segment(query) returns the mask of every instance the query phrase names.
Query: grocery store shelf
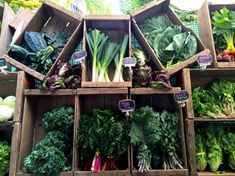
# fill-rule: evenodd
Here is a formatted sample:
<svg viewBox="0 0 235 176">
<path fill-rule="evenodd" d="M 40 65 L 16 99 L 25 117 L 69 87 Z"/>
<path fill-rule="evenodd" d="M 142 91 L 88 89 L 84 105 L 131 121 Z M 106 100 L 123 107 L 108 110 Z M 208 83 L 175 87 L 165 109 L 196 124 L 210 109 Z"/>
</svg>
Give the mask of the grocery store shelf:
<svg viewBox="0 0 235 176">
<path fill-rule="evenodd" d="M 162 170 L 150 170 L 147 172 L 143 173 L 139 171 L 136 170 L 132 171 L 132 175 L 135 176 L 146 176 L 144 175 L 148 176 L 146 175 L 151 176 L 188 176 L 188 169 L 174 169 L 166 170 L 160 169 Z"/>
<path fill-rule="evenodd" d="M 77 94 L 80 95 L 85 95 L 100 94 L 128 94 L 128 88 L 81 88 L 77 89 Z"/>
<path fill-rule="evenodd" d="M 196 122 L 224 122 L 228 121 L 229 122 L 234 121 L 235 123 L 235 118 L 228 118 L 230 117 L 224 118 L 216 118 L 216 119 L 208 117 L 195 117 L 194 120 Z"/>
<path fill-rule="evenodd" d="M 217 173 L 211 172 L 198 172 L 198 176 L 235 176 L 235 173 L 231 172 L 220 172 L 222 173 L 218 172 Z"/>
<path fill-rule="evenodd" d="M 76 89 L 60 89 L 53 91 L 46 90 L 40 89 L 26 89 L 24 93 L 26 95 L 33 95 L 38 96 L 42 95 L 40 96 L 45 95 L 53 95 L 51 96 L 56 95 L 75 95 L 76 93 Z"/>
</svg>

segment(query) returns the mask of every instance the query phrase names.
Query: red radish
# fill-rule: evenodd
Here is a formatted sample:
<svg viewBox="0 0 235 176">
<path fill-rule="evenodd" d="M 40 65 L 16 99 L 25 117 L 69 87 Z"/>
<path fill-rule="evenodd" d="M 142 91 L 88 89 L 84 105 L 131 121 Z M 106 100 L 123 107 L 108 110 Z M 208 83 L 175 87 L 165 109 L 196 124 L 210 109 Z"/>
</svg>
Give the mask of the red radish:
<svg viewBox="0 0 235 176">
<path fill-rule="evenodd" d="M 230 51 L 226 49 L 226 50 L 223 51 L 223 56 L 231 54 L 230 53 Z"/>
</svg>

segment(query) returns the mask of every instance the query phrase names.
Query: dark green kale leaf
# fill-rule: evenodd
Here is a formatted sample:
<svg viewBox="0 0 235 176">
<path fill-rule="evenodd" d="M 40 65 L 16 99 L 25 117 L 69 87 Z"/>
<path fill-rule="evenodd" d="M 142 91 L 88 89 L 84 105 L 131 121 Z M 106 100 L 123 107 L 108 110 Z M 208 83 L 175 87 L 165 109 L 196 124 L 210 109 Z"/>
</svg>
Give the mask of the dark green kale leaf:
<svg viewBox="0 0 235 176">
<path fill-rule="evenodd" d="M 6 142 L 0 142 L 0 176 L 4 176 L 7 172 L 9 168 L 10 160 L 10 153 L 11 149 L 9 144 Z"/>
</svg>

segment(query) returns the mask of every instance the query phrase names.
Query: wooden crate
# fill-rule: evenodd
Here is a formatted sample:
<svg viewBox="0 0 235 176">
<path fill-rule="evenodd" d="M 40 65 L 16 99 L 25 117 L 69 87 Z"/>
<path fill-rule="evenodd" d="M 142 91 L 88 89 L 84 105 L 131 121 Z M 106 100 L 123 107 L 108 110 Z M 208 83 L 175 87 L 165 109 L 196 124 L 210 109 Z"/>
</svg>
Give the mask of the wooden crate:
<svg viewBox="0 0 235 176">
<path fill-rule="evenodd" d="M 200 28 L 200 37 L 205 46 L 211 51 L 211 55 L 213 56 L 213 62 L 215 67 L 235 67 L 235 62 L 217 62 L 216 53 L 214 42 L 214 39 L 212 29 L 212 22 L 211 13 L 215 11 L 217 11 L 225 7 L 231 10 L 235 10 L 235 4 L 234 2 L 230 2 L 229 4 L 225 2 L 226 3 L 216 2 L 211 2 L 205 1 L 202 7 L 199 9 L 198 14 L 198 20 Z"/>
<path fill-rule="evenodd" d="M 83 44 L 83 48 L 86 52 L 87 51 L 89 50 L 87 46 L 85 34 L 90 28 L 94 29 L 95 28 L 99 30 L 104 33 L 110 37 L 113 42 L 119 43 L 122 37 L 126 34 L 129 36 L 128 46 L 126 54 L 125 57 L 131 56 L 131 41 L 130 20 L 130 16 L 126 15 L 118 16 L 93 16 L 89 15 L 84 17 L 84 27 Z M 89 64 L 87 60 L 86 59 L 83 63 L 85 66 L 82 71 L 82 81 L 81 86 L 84 87 L 131 87 L 132 83 L 128 74 L 123 76 L 125 77 L 124 78 L 125 82 L 91 82 L 91 79 L 92 71 Z M 109 74 L 111 81 L 115 71 L 115 69 L 114 64 L 112 63 L 110 64 L 109 73 Z"/>
<path fill-rule="evenodd" d="M 135 164 L 134 166 L 134 161 L 135 159 L 133 155 L 134 149 L 134 147 L 132 147 L 131 154 L 131 165 L 132 175 L 137 176 L 144 175 L 148 175 L 155 176 L 153 175 L 166 176 L 188 176 L 187 158 L 186 151 L 185 137 L 184 128 L 184 119 L 182 109 L 174 100 L 174 96 L 173 95 L 181 90 L 180 86 L 170 89 L 162 89 L 140 88 L 131 88 L 130 91 L 131 99 L 135 100 L 136 104 L 136 109 L 147 105 L 154 108 L 154 110 L 161 112 L 165 109 L 170 111 L 174 111 L 179 112 L 180 119 L 179 126 L 180 124 L 181 145 L 181 150 L 180 152 L 183 163 L 183 165 L 184 169 L 168 169 L 170 170 L 158 169 L 151 170 L 148 172 L 142 173 L 137 170 Z"/>
<path fill-rule="evenodd" d="M 79 123 L 80 115 L 83 114 L 90 114 L 94 108 L 107 109 L 111 110 L 116 113 L 120 114 L 121 117 L 122 115 L 124 120 L 126 118 L 128 119 L 123 112 L 122 114 L 118 108 L 118 104 L 119 100 L 126 99 L 128 96 L 128 89 L 126 88 L 112 88 L 114 89 L 106 88 L 101 88 L 97 89 L 91 88 L 82 88 L 77 90 L 78 96 L 79 96 L 78 117 L 77 122 L 74 123 L 77 125 L 75 129 L 79 128 Z M 118 164 L 117 168 L 120 165 L 125 165 L 119 169 L 121 170 L 107 171 L 103 171 L 96 173 L 95 173 L 91 171 L 83 171 L 83 168 L 80 167 L 80 154 L 77 148 L 74 152 L 75 159 L 74 160 L 75 171 L 74 174 L 76 176 L 90 176 L 95 175 L 99 176 L 103 175 L 108 176 L 115 176 L 113 175 L 122 176 L 126 176 L 130 175 L 130 159 L 129 155 L 130 151 L 130 146 L 127 153 L 122 160 L 117 163 Z M 77 139 L 77 132 L 75 135 L 75 139 Z"/>
<path fill-rule="evenodd" d="M 20 143 L 21 131 L 21 124 L 18 122 L 6 122 L 0 124 L 0 141 L 6 141 L 10 144 L 11 144 L 10 164 L 9 171 L 9 175 L 11 176 L 15 175 L 17 166 L 18 166 L 19 147 Z"/>
<path fill-rule="evenodd" d="M 21 71 L 17 73 L 11 73 L 3 74 L 5 73 L 0 73 L 0 97 L 4 98 L 10 95 L 14 95 L 16 97 L 15 108 L 14 116 L 12 121 L 17 122 L 21 122 L 22 120 L 23 109 L 24 101 L 24 91 L 28 86 L 29 88 L 29 82 L 28 84 L 27 79 L 24 72 Z"/>
<path fill-rule="evenodd" d="M 192 70 L 185 68 L 182 73 L 183 81 L 183 89 L 187 90 L 189 93 L 189 100 L 186 104 L 185 112 L 186 116 L 186 118 L 192 119 L 194 118 L 200 120 L 206 121 L 208 119 L 210 122 L 211 118 L 209 117 L 195 117 L 194 114 L 193 103 L 192 96 L 192 92 L 193 88 L 199 87 L 204 87 L 208 86 L 208 84 L 212 83 L 215 79 L 220 78 L 227 79 L 225 80 L 230 80 L 234 81 L 235 79 L 235 69 L 229 69 L 231 70 L 225 69 L 220 68 L 222 69 L 213 68 L 207 69 L 203 71 L 199 69 L 190 69 Z M 226 119 L 224 118 L 221 120 L 225 120 L 230 118 L 228 117 Z M 219 117 L 215 120 L 219 120 L 220 119 Z"/>
<path fill-rule="evenodd" d="M 58 31 L 62 31 L 69 35 L 72 35 L 82 20 L 80 16 L 77 14 L 57 5 L 57 4 L 53 3 L 48 0 L 45 0 L 43 4 L 38 10 L 32 18 L 31 20 L 25 28 L 17 39 L 15 43 L 16 44 L 18 45 L 22 43 L 23 38 L 26 31 L 44 32 L 47 33 L 50 37 L 54 32 Z M 44 75 L 30 68 L 16 60 L 8 55 L 10 54 L 9 49 L 8 51 L 4 56 L 7 61 L 7 62 L 31 75 L 40 80 L 44 79 L 46 75 Z M 67 49 L 66 45 L 63 49 L 63 51 Z M 71 37 L 70 37 L 69 41 L 66 43 L 70 43 Z M 60 57 L 59 55 L 58 58 Z"/>
<path fill-rule="evenodd" d="M 66 90 L 63 90 L 63 93 L 57 93 L 53 94 L 47 93 L 43 93 L 38 90 L 26 90 L 25 93 L 26 94 L 25 99 L 24 112 L 23 114 L 22 131 L 20 148 L 19 159 L 19 165 L 17 169 L 17 175 L 33 175 L 29 174 L 23 172 L 23 164 L 24 160 L 32 151 L 36 144 L 40 142 L 46 135 L 47 131 L 42 121 L 43 115 L 47 112 L 59 107 L 66 106 L 70 106 L 74 107 L 74 119 L 77 119 L 77 114 L 76 105 L 78 101 L 78 97 L 76 96 L 76 92 L 72 92 L 69 90 L 65 94 Z M 70 162 L 71 162 L 72 170 L 69 172 L 64 172 L 59 175 L 62 176 L 73 176 L 73 157 Z M 73 138 L 73 148 L 71 152 L 73 152 L 75 147 Z"/>
<path fill-rule="evenodd" d="M 170 73 L 168 74 L 173 74 L 177 72 L 182 69 L 191 65 L 197 61 L 197 57 L 200 55 L 208 54 L 209 52 L 198 38 L 194 32 L 190 29 L 185 27 L 178 17 L 174 13 L 169 6 L 170 2 L 170 0 L 155 0 L 151 2 L 132 12 L 131 16 L 132 16 L 132 31 L 136 37 L 136 38 L 141 46 L 148 54 L 151 59 L 155 62 L 158 69 L 161 70 L 166 70 Z M 189 58 L 183 62 L 175 65 L 171 68 L 167 69 L 165 68 L 157 57 L 154 51 L 148 43 L 143 34 L 138 26 L 138 22 L 147 18 L 162 15 L 164 14 L 168 14 L 167 15 L 173 24 L 176 25 L 181 26 L 184 32 L 189 32 L 194 36 L 195 36 L 197 40 L 198 48 L 197 54 Z"/>
<path fill-rule="evenodd" d="M 225 173 L 214 173 L 210 171 L 208 171 L 208 168 L 206 171 L 200 172 L 197 171 L 196 158 L 196 151 L 195 144 L 196 146 L 195 139 L 195 130 L 198 124 L 202 125 L 205 124 L 209 122 L 214 122 L 216 121 L 212 119 L 211 121 L 205 121 L 190 119 L 186 119 L 185 123 L 186 131 L 186 140 L 187 148 L 188 164 L 190 172 L 190 176 L 219 176 L 217 175 L 226 176 L 234 176 L 235 174 L 235 172 L 233 171 L 226 170 Z M 226 120 L 228 124 L 228 125 L 233 121 L 228 119 Z M 200 127 L 201 126 L 197 127 L 200 128 Z M 223 123 L 225 122 L 224 120 Z M 216 122 L 218 122 L 217 120 Z"/>
</svg>

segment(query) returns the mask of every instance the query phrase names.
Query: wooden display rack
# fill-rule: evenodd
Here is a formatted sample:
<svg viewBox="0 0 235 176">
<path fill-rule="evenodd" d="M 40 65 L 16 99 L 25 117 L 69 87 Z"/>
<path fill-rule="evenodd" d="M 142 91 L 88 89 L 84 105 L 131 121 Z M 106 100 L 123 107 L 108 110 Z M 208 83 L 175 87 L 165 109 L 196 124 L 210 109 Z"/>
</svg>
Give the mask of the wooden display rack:
<svg viewBox="0 0 235 176">
<path fill-rule="evenodd" d="M 170 73 L 168 74 L 173 74 L 179 71 L 184 68 L 189 66 L 196 62 L 199 55 L 202 55 L 209 54 L 210 51 L 207 49 L 205 47 L 192 30 L 188 28 L 186 28 L 180 20 L 171 9 L 169 6 L 170 2 L 170 0 L 154 0 L 154 1 L 147 4 L 138 9 L 131 13 L 132 19 L 132 26 L 133 32 L 142 48 L 147 52 L 149 56 L 156 64 L 158 69 L 161 70 L 166 70 Z M 181 26 L 184 32 L 189 32 L 194 36 L 196 37 L 198 46 L 198 51 L 195 55 L 181 63 L 177 64 L 171 68 L 170 69 L 166 69 L 162 64 L 151 47 L 148 43 L 143 34 L 138 26 L 138 22 L 147 18 L 161 15 L 163 14 L 167 14 L 167 15 L 173 24 L 176 25 Z"/>
<path fill-rule="evenodd" d="M 235 62 L 217 62 L 216 51 L 214 43 L 214 39 L 212 29 L 212 20 L 211 13 L 215 11 L 217 11 L 225 7 L 231 10 L 235 10 L 235 3 L 228 3 L 210 2 L 210 3 L 206 0 L 201 8 L 198 12 L 198 19 L 200 31 L 200 37 L 205 46 L 209 49 L 210 49 L 213 59 L 213 63 L 215 67 L 223 68 L 224 67 L 229 67 L 227 68 L 235 67 Z"/>
<path fill-rule="evenodd" d="M 128 15 L 123 15 L 117 16 L 119 15 L 105 16 L 95 16 L 89 15 L 84 17 L 84 22 L 83 43 L 83 50 L 88 51 L 85 34 L 90 28 L 93 29 L 97 29 L 109 36 L 111 40 L 119 44 L 126 33 L 129 36 L 126 54 L 124 55 L 127 57 L 131 56 L 131 33 L 130 16 Z M 122 87 L 131 87 L 132 83 L 130 79 L 129 74 L 125 75 L 124 76 L 124 82 L 91 82 L 91 79 L 92 71 L 86 60 L 82 62 L 85 66 L 82 71 L 82 80 L 81 87 L 117 87 L 115 88 Z M 115 68 L 113 64 L 111 62 L 111 67 L 109 70 L 109 74 L 111 81 L 114 74 Z"/>
<path fill-rule="evenodd" d="M 58 31 L 62 31 L 69 35 L 72 35 L 82 21 L 82 19 L 78 14 L 70 12 L 70 11 L 62 7 L 58 6 L 58 5 L 47 0 L 45 0 L 43 4 L 38 10 L 32 18 L 19 37 L 14 44 L 18 45 L 21 44 L 24 36 L 24 32 L 29 31 L 43 32 L 47 33 L 50 37 L 54 32 Z M 30 68 L 16 60 L 9 55 L 10 51 L 9 49 L 7 53 L 4 56 L 7 61 L 7 62 L 31 75 L 40 80 L 44 80 L 46 76 Z M 69 40 L 67 43 L 71 43 L 71 36 Z M 67 50 L 68 47 L 65 46 L 63 50 Z M 60 58 L 60 56 L 57 57 Z"/>
<path fill-rule="evenodd" d="M 81 88 L 77 90 L 77 93 L 79 97 L 78 110 L 78 119 L 75 123 L 77 126 L 74 128 L 79 128 L 79 123 L 80 115 L 83 114 L 90 114 L 94 108 L 107 109 L 109 109 L 115 112 L 119 112 L 119 115 L 128 120 L 129 117 L 125 117 L 125 114 L 121 113 L 119 109 L 118 108 L 118 103 L 120 100 L 128 98 L 128 89 L 126 88 L 111 88 L 113 89 L 107 88 Z M 74 159 L 75 163 L 74 164 L 75 168 L 74 175 L 77 176 L 89 175 L 90 176 L 96 175 L 113 176 L 129 176 L 130 174 L 130 160 L 129 155 L 130 151 L 130 147 L 128 147 L 128 150 L 126 155 L 121 162 L 121 163 L 125 163 L 125 167 L 120 170 L 107 171 L 103 171 L 96 173 L 92 171 L 82 171 L 83 169 L 78 165 L 80 165 L 79 160 L 80 154 L 78 150 L 76 149 L 74 153 Z M 78 134 L 75 135 L 75 139 L 77 142 L 77 136 Z"/>
<path fill-rule="evenodd" d="M 134 147 L 131 148 L 131 161 L 132 161 L 131 165 L 132 175 L 137 176 L 145 175 L 149 175 L 154 176 L 154 175 L 165 176 L 188 176 L 187 158 L 186 153 L 186 148 L 184 130 L 184 119 L 182 109 L 174 100 L 174 94 L 180 91 L 182 89 L 179 87 L 174 87 L 176 88 L 168 89 L 162 89 L 140 88 L 131 88 L 130 91 L 131 99 L 135 100 L 136 104 L 136 109 L 147 105 L 152 107 L 156 110 L 161 111 L 165 109 L 172 111 L 176 111 L 179 112 L 179 120 L 181 140 L 181 149 L 180 153 L 183 160 L 183 165 L 184 169 L 168 169 L 170 170 L 158 169 L 150 170 L 149 172 L 143 173 L 139 172 L 135 167 L 133 163 L 134 159 L 133 153 L 134 149 Z"/>
<path fill-rule="evenodd" d="M 25 100 L 23 117 L 22 126 L 22 131 L 20 147 L 19 158 L 19 165 L 17 169 L 17 175 L 27 175 L 29 176 L 33 174 L 28 174 L 23 172 L 23 164 L 24 160 L 32 151 L 36 144 L 40 142 L 46 135 L 47 131 L 42 121 L 43 115 L 47 112 L 52 110 L 52 109 L 64 106 L 72 106 L 74 109 L 74 122 L 78 118 L 78 114 L 76 110 L 76 107 L 78 103 L 78 98 L 76 95 L 76 91 L 68 91 L 64 96 L 65 90 L 61 93 L 53 94 L 39 92 L 38 90 L 25 90 Z M 73 162 L 74 164 L 73 157 L 70 162 L 72 167 L 72 170 L 69 172 L 62 172 L 59 176 L 72 176 L 73 174 Z M 74 151 L 75 145 L 74 140 L 72 145 L 73 147 L 72 151 Z M 75 130 L 75 123 L 74 125 L 74 134 L 76 130 L 77 132 L 77 127 Z"/>
</svg>

